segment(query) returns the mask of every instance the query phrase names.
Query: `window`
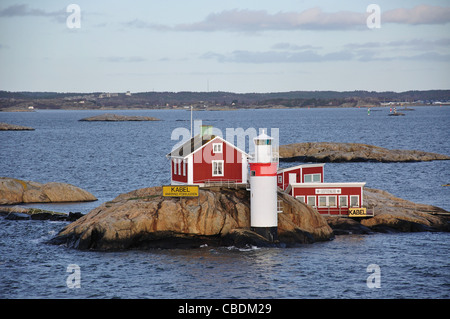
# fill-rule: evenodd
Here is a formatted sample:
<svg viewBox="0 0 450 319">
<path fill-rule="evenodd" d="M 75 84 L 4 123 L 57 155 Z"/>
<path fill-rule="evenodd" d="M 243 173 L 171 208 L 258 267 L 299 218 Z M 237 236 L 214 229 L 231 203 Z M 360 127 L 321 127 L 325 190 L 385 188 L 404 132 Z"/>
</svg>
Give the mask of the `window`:
<svg viewBox="0 0 450 319">
<path fill-rule="evenodd" d="M 327 205 L 327 196 L 318 196 L 318 203 L 319 205 L 317 206 L 322 207 L 326 207 Z"/>
<path fill-rule="evenodd" d="M 213 143 L 213 153 L 222 153 L 222 145 L 224 144 L 220 143 Z"/>
<path fill-rule="evenodd" d="M 350 198 L 350 207 L 359 207 L 359 195 L 351 195 Z"/>
<path fill-rule="evenodd" d="M 186 168 L 187 162 L 183 160 L 183 164 L 182 162 L 183 168 L 183 176 L 187 176 L 186 175 L 187 166 Z"/>
<path fill-rule="evenodd" d="M 257 139 L 256 141 L 255 139 L 255 144 L 258 145 L 271 145 L 271 142 L 273 142 L 269 139 Z"/>
<path fill-rule="evenodd" d="M 321 174 L 317 173 L 319 174 L 305 174 L 304 177 L 304 182 L 306 183 L 319 182 L 320 184 L 321 180 Z"/>
<path fill-rule="evenodd" d="M 173 161 L 174 171 L 174 175 L 177 175 L 177 161 L 175 158 Z"/>
<path fill-rule="evenodd" d="M 328 196 L 328 206 L 331 207 L 337 207 L 337 202 L 336 204 L 337 199 L 336 196 Z"/>
<path fill-rule="evenodd" d="M 336 204 L 337 199 L 336 196 L 319 196 L 319 207 L 334 207 L 338 206 Z"/>
<path fill-rule="evenodd" d="M 339 196 L 339 206 L 342 207 L 348 207 L 348 197 L 346 196 Z"/>
<path fill-rule="evenodd" d="M 305 203 L 305 196 L 295 196 L 296 199 L 303 203 Z"/>
<path fill-rule="evenodd" d="M 281 184 L 282 182 L 282 175 L 278 175 L 278 184 Z"/>
<path fill-rule="evenodd" d="M 182 173 L 182 169 L 181 162 L 183 161 L 179 160 L 178 161 L 178 174 L 181 175 Z"/>
<path fill-rule="evenodd" d="M 224 161 L 222 160 L 213 160 L 212 163 L 212 176 L 224 176 Z"/>
<path fill-rule="evenodd" d="M 307 204 L 314 207 L 316 206 L 316 197 L 314 196 L 308 196 L 307 199 Z"/>
</svg>

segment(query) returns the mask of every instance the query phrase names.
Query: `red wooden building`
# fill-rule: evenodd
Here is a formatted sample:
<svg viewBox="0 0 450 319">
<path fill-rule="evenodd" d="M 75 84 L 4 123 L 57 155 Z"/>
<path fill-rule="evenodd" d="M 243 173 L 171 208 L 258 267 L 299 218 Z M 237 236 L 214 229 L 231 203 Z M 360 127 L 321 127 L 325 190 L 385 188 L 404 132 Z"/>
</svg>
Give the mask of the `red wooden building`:
<svg viewBox="0 0 450 319">
<path fill-rule="evenodd" d="M 212 127 L 202 128 L 201 134 L 194 137 L 170 153 L 165 156 L 171 160 L 171 185 L 183 184 L 194 185 L 201 185 L 217 183 L 226 184 L 246 184 L 248 175 L 248 154 L 236 147 L 219 136 L 215 136 L 210 134 Z"/>
<path fill-rule="evenodd" d="M 279 170 L 278 169 L 277 176 L 277 186 L 285 190 L 289 184 L 301 183 L 310 182 L 324 182 L 323 168 L 325 164 L 304 164 L 293 167 Z"/>
<path fill-rule="evenodd" d="M 289 194 L 299 200 L 317 209 L 318 213 L 332 215 L 349 215 L 349 208 L 359 208 L 363 207 L 363 194 L 364 182 L 344 183 L 324 183 L 324 164 L 305 164 L 285 169 L 279 170 L 277 176 L 277 185 Z"/>
</svg>

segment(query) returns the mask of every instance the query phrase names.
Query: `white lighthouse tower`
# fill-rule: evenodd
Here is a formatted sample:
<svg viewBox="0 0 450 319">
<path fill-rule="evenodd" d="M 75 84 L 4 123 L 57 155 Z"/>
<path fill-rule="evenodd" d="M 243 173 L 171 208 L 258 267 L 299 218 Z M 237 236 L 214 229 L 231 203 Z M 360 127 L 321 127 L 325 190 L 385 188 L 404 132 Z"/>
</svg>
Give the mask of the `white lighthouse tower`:
<svg viewBox="0 0 450 319">
<path fill-rule="evenodd" d="M 251 230 L 261 235 L 270 241 L 277 241 L 277 186 L 276 179 L 278 162 L 274 158 L 272 150 L 272 144 L 273 138 L 267 135 L 263 132 L 254 139 L 255 149 L 255 155 L 253 159 L 250 163 L 250 205 L 250 218 Z"/>
</svg>

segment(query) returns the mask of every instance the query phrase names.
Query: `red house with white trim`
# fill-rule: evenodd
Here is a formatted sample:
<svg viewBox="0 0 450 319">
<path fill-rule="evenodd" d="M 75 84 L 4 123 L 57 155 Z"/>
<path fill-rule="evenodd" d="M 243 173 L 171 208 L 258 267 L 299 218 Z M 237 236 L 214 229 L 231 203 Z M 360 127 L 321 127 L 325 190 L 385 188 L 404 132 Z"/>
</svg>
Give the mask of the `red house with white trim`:
<svg viewBox="0 0 450 319">
<path fill-rule="evenodd" d="M 200 134 L 192 138 L 166 156 L 171 162 L 171 185 L 185 184 L 192 185 L 202 185 L 210 183 L 219 182 L 225 184 L 229 183 L 246 184 L 248 175 L 248 161 L 249 155 L 225 140 L 219 136 L 211 135 L 212 126 L 203 126 Z"/>
<path fill-rule="evenodd" d="M 277 174 L 277 185 L 290 195 L 303 202 L 315 208 L 320 214 L 335 215 L 348 215 L 350 208 L 359 208 L 363 207 L 363 189 L 366 182 L 342 183 L 324 183 L 324 163 L 321 164 L 305 164 L 289 168 L 279 170 Z"/>
</svg>

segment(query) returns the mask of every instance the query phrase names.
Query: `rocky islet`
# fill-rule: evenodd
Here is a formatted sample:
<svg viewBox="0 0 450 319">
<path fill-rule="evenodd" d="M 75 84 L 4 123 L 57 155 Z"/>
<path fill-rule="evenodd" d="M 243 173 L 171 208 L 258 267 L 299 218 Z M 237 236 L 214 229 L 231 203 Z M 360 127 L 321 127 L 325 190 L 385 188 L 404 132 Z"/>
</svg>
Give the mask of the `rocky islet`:
<svg viewBox="0 0 450 319">
<path fill-rule="evenodd" d="M 282 213 L 278 213 L 278 242 L 272 243 L 250 230 L 250 214 L 249 195 L 245 188 L 233 189 L 218 187 L 204 188 L 200 189 L 198 198 L 180 198 L 162 197 L 162 187 L 150 187 L 119 195 L 114 200 L 104 203 L 76 221 L 66 226 L 50 243 L 78 249 L 111 250 L 161 248 L 197 248 L 205 244 L 215 246 L 243 246 L 250 245 L 287 247 L 329 240 L 336 235 L 349 234 L 365 234 L 377 232 L 445 231 L 449 231 L 448 212 L 435 206 L 418 204 L 398 198 L 384 191 L 368 188 L 364 193 L 369 204 L 375 207 L 375 216 L 367 219 L 354 219 L 346 217 L 322 216 L 309 206 L 298 201 L 280 190 L 278 196 L 282 206 Z"/>
<path fill-rule="evenodd" d="M 296 143 L 279 146 L 280 161 L 330 162 L 412 162 L 442 160 L 450 160 L 450 156 L 416 150 L 392 150 L 376 146 L 366 144 L 354 143 L 315 142 L 314 142 L 308 142 L 304 143 Z"/>
<path fill-rule="evenodd" d="M 48 183 L 41 183 L 33 181 L 26 181 L 18 179 L 5 177 L 0 177 L 0 205 L 10 205 L 24 203 L 44 203 L 67 202 L 77 202 L 94 201 L 98 199 L 95 196 L 89 192 L 73 185 L 65 183 L 52 182 Z"/>
</svg>

